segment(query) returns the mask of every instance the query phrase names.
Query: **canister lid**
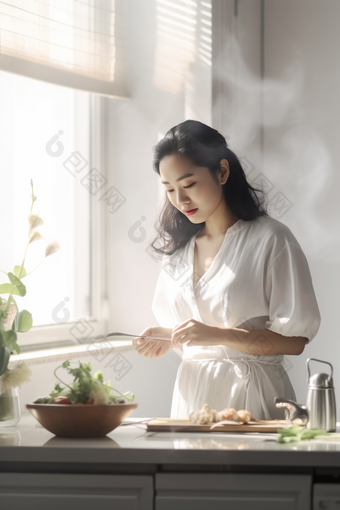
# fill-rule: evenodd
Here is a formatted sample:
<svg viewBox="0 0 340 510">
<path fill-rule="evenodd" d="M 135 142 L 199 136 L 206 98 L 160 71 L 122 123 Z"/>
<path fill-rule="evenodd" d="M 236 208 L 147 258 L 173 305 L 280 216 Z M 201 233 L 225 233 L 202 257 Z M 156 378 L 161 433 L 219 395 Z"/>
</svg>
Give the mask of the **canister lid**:
<svg viewBox="0 0 340 510">
<path fill-rule="evenodd" d="M 311 387 L 324 388 L 333 388 L 333 382 L 332 378 L 329 374 L 323 373 L 318 373 L 320 374 L 315 374 L 309 378 L 309 386 Z"/>
</svg>

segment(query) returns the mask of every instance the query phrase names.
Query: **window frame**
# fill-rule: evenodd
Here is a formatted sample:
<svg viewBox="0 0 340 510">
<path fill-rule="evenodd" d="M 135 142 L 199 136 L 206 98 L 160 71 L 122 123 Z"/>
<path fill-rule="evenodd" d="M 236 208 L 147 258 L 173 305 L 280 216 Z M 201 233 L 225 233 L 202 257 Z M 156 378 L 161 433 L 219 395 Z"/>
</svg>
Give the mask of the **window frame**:
<svg viewBox="0 0 340 510">
<path fill-rule="evenodd" d="M 108 305 L 105 273 L 106 264 L 107 224 L 107 209 L 104 200 L 98 201 L 98 197 L 90 194 L 90 290 L 91 302 L 89 308 L 92 313 L 86 321 L 93 329 L 90 335 L 82 341 L 77 341 L 70 332 L 71 327 L 81 319 L 86 319 L 80 317 L 75 321 L 59 324 L 55 323 L 33 326 L 30 331 L 23 333 L 18 333 L 18 343 L 22 353 L 59 347 L 76 345 L 89 343 L 93 339 L 108 334 Z M 89 169 L 95 167 L 107 178 L 106 157 L 106 98 L 95 94 L 89 94 Z M 75 115 L 76 123 L 78 118 L 76 108 Z"/>
</svg>

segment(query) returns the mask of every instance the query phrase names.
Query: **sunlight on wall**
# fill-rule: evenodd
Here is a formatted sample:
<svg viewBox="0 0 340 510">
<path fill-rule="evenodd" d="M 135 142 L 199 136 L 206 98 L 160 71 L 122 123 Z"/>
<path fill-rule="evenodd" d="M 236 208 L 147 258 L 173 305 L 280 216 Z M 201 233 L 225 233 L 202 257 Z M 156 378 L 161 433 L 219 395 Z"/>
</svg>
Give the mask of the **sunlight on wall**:
<svg viewBox="0 0 340 510">
<path fill-rule="evenodd" d="M 189 67 L 198 59 L 211 67 L 211 46 L 212 42 L 211 35 L 211 2 L 205 1 L 195 1 L 187 0 L 179 2 L 178 0 L 157 0 L 157 39 L 155 53 L 154 85 L 161 89 L 175 94 L 183 90 L 186 74 Z"/>
<path fill-rule="evenodd" d="M 211 2 L 206 2 L 202 1 L 201 6 L 199 19 L 200 23 L 200 30 L 198 30 L 198 58 L 207 65 L 211 68 L 212 62 L 212 21 Z"/>
</svg>

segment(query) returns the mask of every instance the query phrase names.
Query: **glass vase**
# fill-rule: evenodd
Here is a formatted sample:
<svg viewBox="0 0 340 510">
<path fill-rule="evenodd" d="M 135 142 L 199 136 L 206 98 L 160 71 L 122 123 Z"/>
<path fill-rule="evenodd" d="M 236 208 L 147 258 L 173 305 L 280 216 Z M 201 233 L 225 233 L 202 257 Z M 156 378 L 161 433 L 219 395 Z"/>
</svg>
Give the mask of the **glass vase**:
<svg viewBox="0 0 340 510">
<path fill-rule="evenodd" d="M 20 404 L 18 387 L 9 388 L 2 392 L 1 387 L 1 376 L 0 379 L 0 428 L 5 427 L 13 427 L 17 425 L 20 420 L 21 416 Z"/>
<path fill-rule="evenodd" d="M 4 391 L 2 390 L 1 377 L 0 375 L 0 428 L 5 427 L 13 427 L 17 425 L 20 420 L 21 416 L 20 404 L 18 387 L 9 388 Z M 6 304 L 0 304 L 0 322 L 4 331 L 9 331 L 12 327 L 13 322 L 17 313 L 17 308 L 15 304 L 11 303 L 6 313 Z"/>
</svg>

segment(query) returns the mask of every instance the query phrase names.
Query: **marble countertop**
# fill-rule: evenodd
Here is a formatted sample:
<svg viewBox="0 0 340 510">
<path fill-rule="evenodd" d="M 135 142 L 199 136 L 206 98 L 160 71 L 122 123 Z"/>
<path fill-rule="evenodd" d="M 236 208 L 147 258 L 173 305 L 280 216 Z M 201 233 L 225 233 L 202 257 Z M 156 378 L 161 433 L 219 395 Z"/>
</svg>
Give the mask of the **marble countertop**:
<svg viewBox="0 0 340 510">
<path fill-rule="evenodd" d="M 103 438 L 85 439 L 59 438 L 40 426 L 33 416 L 24 414 L 16 428 L 0 428 L 0 465 L 2 472 L 6 463 L 58 463 L 143 464 L 163 465 L 168 464 L 182 464 L 191 465 L 201 463 L 205 465 L 264 466 L 329 467 L 340 466 L 340 441 L 327 442 L 320 439 L 287 444 L 280 444 L 275 441 L 279 434 L 261 433 L 232 433 L 216 432 L 202 433 L 180 432 L 147 432 L 143 425 L 135 425 L 121 426 Z M 340 431 L 340 423 L 337 423 L 337 431 Z"/>
</svg>

